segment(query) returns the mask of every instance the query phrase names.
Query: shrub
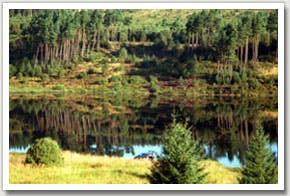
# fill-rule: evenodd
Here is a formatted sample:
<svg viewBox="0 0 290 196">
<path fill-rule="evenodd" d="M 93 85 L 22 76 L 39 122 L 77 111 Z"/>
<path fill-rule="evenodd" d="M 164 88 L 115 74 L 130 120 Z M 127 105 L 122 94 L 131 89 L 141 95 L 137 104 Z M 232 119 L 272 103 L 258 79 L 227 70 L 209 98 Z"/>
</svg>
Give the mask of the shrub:
<svg viewBox="0 0 290 196">
<path fill-rule="evenodd" d="M 120 82 L 122 80 L 122 76 L 118 75 L 116 75 L 112 76 L 109 80 L 109 82 Z"/>
<path fill-rule="evenodd" d="M 54 90 L 65 91 L 66 89 L 64 85 L 58 85 L 52 88 Z"/>
<path fill-rule="evenodd" d="M 160 87 L 158 85 L 158 79 L 154 76 L 150 76 L 150 91 L 153 93 L 158 93 L 160 91 Z"/>
<path fill-rule="evenodd" d="M 40 76 L 42 81 L 44 82 L 48 80 L 49 79 L 49 75 L 44 73 L 45 74 L 43 74 Z"/>
<path fill-rule="evenodd" d="M 23 74 L 20 72 L 18 72 L 17 77 L 17 79 L 22 80 L 23 78 Z"/>
<path fill-rule="evenodd" d="M 232 82 L 235 84 L 240 84 L 242 81 L 239 73 L 235 71 L 233 71 L 232 76 Z"/>
<path fill-rule="evenodd" d="M 59 71 L 58 69 L 57 76 L 58 80 L 59 79 L 63 77 L 65 74 L 65 70 L 61 69 Z"/>
<path fill-rule="evenodd" d="M 115 71 L 118 72 L 125 70 L 124 69 L 124 67 L 122 66 L 118 66 L 120 67 L 117 67 Z"/>
<path fill-rule="evenodd" d="M 10 77 L 15 76 L 16 72 L 17 72 L 17 68 L 12 64 L 9 64 L 9 78 L 12 78 Z"/>
<path fill-rule="evenodd" d="M 109 66 L 107 63 L 105 63 L 101 65 L 101 69 L 102 75 L 106 76 L 105 75 L 107 74 Z"/>
<path fill-rule="evenodd" d="M 85 79 L 87 77 L 87 73 L 85 72 L 84 72 L 77 74 L 75 77 L 78 79 Z"/>
<path fill-rule="evenodd" d="M 130 84 L 143 85 L 147 83 L 147 81 L 145 79 L 140 76 L 132 76 L 129 78 L 129 82 Z"/>
<path fill-rule="evenodd" d="M 140 65 L 141 68 L 148 68 L 157 66 L 158 62 L 157 58 L 155 57 L 157 56 L 152 55 L 154 56 L 149 56 L 145 55 L 143 58 L 143 60 Z"/>
<path fill-rule="evenodd" d="M 184 86 L 185 84 L 185 82 L 182 76 L 180 76 L 178 82 L 180 86 Z"/>
<path fill-rule="evenodd" d="M 117 61 L 117 58 L 114 56 L 111 57 L 111 62 L 114 63 L 118 62 Z"/>
<path fill-rule="evenodd" d="M 128 52 L 127 52 L 126 48 L 122 48 L 118 51 L 120 52 L 118 53 L 120 61 L 125 61 L 126 60 L 128 56 Z"/>
<path fill-rule="evenodd" d="M 97 84 L 102 85 L 104 85 L 108 83 L 108 79 L 106 78 L 99 78 L 97 82 Z"/>
<path fill-rule="evenodd" d="M 173 122 L 168 130 L 166 130 L 163 141 L 164 146 L 163 149 L 163 155 L 160 159 L 153 163 L 153 167 L 151 169 L 151 174 L 149 177 L 150 182 L 154 184 L 201 184 L 205 183 L 205 179 L 206 175 L 203 170 L 203 168 L 198 165 L 198 161 L 204 158 L 205 154 L 204 150 L 199 145 L 197 141 L 192 140 L 191 132 L 186 123 L 184 124 L 180 123 L 176 123 L 174 118 Z"/>
<path fill-rule="evenodd" d="M 96 62 L 98 59 L 98 55 L 95 53 L 91 52 L 89 55 L 89 57 L 88 57 L 91 62 Z"/>
<path fill-rule="evenodd" d="M 259 88 L 261 85 L 257 79 L 255 78 L 250 78 L 248 82 L 250 88 L 255 89 Z"/>
<path fill-rule="evenodd" d="M 90 67 L 87 72 L 87 74 L 94 74 L 95 72 L 93 68 L 91 67 Z"/>
<path fill-rule="evenodd" d="M 36 64 L 34 67 L 35 71 L 35 76 L 40 77 L 41 77 L 42 73 L 42 69 L 41 66 Z"/>
<path fill-rule="evenodd" d="M 58 165 L 63 163 L 62 151 L 61 150 L 56 141 L 55 141 L 48 137 L 45 138 L 39 139 L 38 138 L 35 142 L 30 148 L 27 153 L 25 163 L 39 164 L 52 165 Z"/>
</svg>

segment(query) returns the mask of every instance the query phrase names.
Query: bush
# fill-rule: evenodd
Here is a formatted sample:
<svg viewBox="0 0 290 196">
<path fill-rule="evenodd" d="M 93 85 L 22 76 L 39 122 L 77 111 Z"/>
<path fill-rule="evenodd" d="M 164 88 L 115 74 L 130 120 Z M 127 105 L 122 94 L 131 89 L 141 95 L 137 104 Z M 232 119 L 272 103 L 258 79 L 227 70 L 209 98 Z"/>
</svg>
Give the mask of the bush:
<svg viewBox="0 0 290 196">
<path fill-rule="evenodd" d="M 49 75 L 44 73 L 45 74 L 43 74 L 40 76 L 42 81 L 45 82 L 49 79 Z"/>
<path fill-rule="evenodd" d="M 241 84 L 242 81 L 239 73 L 235 71 L 233 71 L 232 76 L 232 80 L 233 84 Z"/>
<path fill-rule="evenodd" d="M 128 52 L 127 52 L 126 48 L 121 48 L 119 51 L 118 55 L 120 60 L 121 61 L 125 61 L 126 60 L 128 56 Z"/>
<path fill-rule="evenodd" d="M 97 84 L 102 85 L 104 85 L 108 83 L 108 79 L 106 78 L 99 78 L 97 82 Z"/>
<path fill-rule="evenodd" d="M 160 91 L 160 87 L 158 85 L 158 79 L 154 76 L 150 76 L 150 91 L 153 93 L 158 93 Z"/>
<path fill-rule="evenodd" d="M 107 63 L 105 63 L 101 65 L 101 71 L 103 76 L 105 76 L 107 74 L 109 66 Z"/>
<path fill-rule="evenodd" d="M 91 67 L 90 67 L 87 72 L 87 74 L 94 74 L 95 72 L 93 68 Z"/>
<path fill-rule="evenodd" d="M 89 55 L 89 57 L 88 57 L 91 62 L 96 62 L 98 59 L 98 55 L 95 53 L 91 52 Z"/>
<path fill-rule="evenodd" d="M 131 76 L 129 79 L 129 83 L 131 84 L 142 85 L 147 84 L 147 81 L 143 78 L 140 76 Z"/>
<path fill-rule="evenodd" d="M 13 64 L 9 64 L 9 78 L 11 78 L 11 77 L 16 75 L 17 69 Z"/>
<path fill-rule="evenodd" d="M 140 65 L 141 68 L 148 68 L 157 66 L 158 62 L 157 58 L 155 57 L 157 56 L 152 55 L 154 56 L 149 56 L 145 55 L 143 58 L 143 60 Z"/>
<path fill-rule="evenodd" d="M 56 141 L 55 141 L 48 137 L 45 138 L 39 139 L 38 138 L 35 142 L 30 148 L 27 153 L 25 163 L 30 163 L 40 165 L 38 164 L 53 165 L 58 165 L 63 163 L 62 151 L 61 150 Z"/>
<path fill-rule="evenodd" d="M 182 76 L 180 76 L 178 82 L 180 86 L 184 86 L 185 84 L 185 82 Z"/>
<path fill-rule="evenodd" d="M 118 82 L 122 81 L 122 76 L 118 75 L 115 75 L 113 76 L 109 79 L 110 84 L 112 82 Z"/>
<path fill-rule="evenodd" d="M 248 82 L 250 88 L 255 89 L 259 88 L 260 86 L 261 88 L 261 85 L 257 79 L 255 78 L 250 78 Z"/>
<path fill-rule="evenodd" d="M 78 79 L 85 79 L 87 77 L 87 73 L 85 72 L 84 72 L 77 74 L 75 77 Z"/>
<path fill-rule="evenodd" d="M 118 72 L 125 70 L 124 69 L 124 67 L 122 66 L 118 66 L 120 67 L 117 67 L 115 71 Z"/>
<path fill-rule="evenodd" d="M 35 72 L 35 76 L 40 77 L 42 76 L 42 69 L 40 65 L 35 64 L 34 68 Z"/>
<path fill-rule="evenodd" d="M 64 85 L 58 85 L 52 88 L 54 90 L 65 91 L 66 89 Z"/>
</svg>

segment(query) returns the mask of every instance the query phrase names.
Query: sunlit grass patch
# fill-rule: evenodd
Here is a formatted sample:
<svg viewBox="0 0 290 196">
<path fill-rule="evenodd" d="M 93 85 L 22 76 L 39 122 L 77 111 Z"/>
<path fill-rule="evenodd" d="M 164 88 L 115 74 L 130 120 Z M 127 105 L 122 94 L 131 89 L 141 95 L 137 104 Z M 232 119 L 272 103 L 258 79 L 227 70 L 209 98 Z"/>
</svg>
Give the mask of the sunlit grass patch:
<svg viewBox="0 0 290 196">
<path fill-rule="evenodd" d="M 239 168 L 230 168 L 226 167 L 219 163 L 215 161 L 210 160 L 206 160 L 201 163 L 205 168 L 205 172 L 209 173 L 208 174 L 207 178 L 207 183 L 210 184 L 236 184 L 238 183 L 238 179 L 241 175 L 239 171 Z"/>
<path fill-rule="evenodd" d="M 136 160 L 128 159 L 97 156 L 93 156 L 89 154 L 80 154 L 67 151 L 63 151 L 64 161 L 64 165 L 60 166 L 35 166 L 28 164 L 24 164 L 25 154 L 10 153 L 10 163 L 9 182 L 12 184 L 149 184 L 149 181 L 146 176 L 150 174 L 150 169 L 152 165 L 152 162 L 145 160 Z M 205 172 L 209 173 L 206 179 L 208 184 L 233 184 L 238 183 L 237 179 L 240 175 L 239 168 L 228 168 L 215 161 L 207 160 L 201 162 L 205 167 Z"/>
</svg>

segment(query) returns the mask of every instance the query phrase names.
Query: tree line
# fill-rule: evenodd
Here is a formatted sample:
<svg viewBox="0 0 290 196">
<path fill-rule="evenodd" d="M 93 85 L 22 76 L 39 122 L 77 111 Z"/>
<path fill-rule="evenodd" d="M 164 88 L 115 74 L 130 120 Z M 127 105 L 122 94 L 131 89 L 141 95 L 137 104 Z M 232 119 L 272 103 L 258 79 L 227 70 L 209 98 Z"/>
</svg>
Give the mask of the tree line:
<svg viewBox="0 0 290 196">
<path fill-rule="evenodd" d="M 132 42 L 142 44 L 150 42 L 156 45 L 161 45 L 167 49 L 174 47 L 189 48 L 194 52 L 198 49 L 202 49 L 203 53 L 210 51 L 207 59 L 219 63 L 218 69 L 221 73 L 226 69 L 231 73 L 234 66 L 238 65 L 242 68 L 247 69 L 249 61 L 256 62 L 260 60 L 266 60 L 272 62 L 277 62 L 278 34 L 278 10 L 257 10 L 253 11 L 239 10 L 231 10 L 231 18 L 226 13 L 230 10 L 207 10 L 197 11 L 193 10 L 192 13 L 185 18 L 180 17 L 171 19 L 164 18 L 158 25 L 149 24 L 145 26 L 141 26 L 135 21 L 132 13 L 138 14 L 138 10 L 32 10 L 22 9 L 20 10 L 10 10 L 9 32 L 10 36 L 9 38 L 10 64 L 15 65 L 14 72 L 21 71 L 25 72 L 25 67 L 29 65 L 34 69 L 42 69 L 38 72 L 44 71 L 47 67 L 57 65 L 67 66 L 71 63 L 76 63 L 102 48 L 109 48 L 111 42 L 119 44 L 129 44 Z M 194 54 L 189 52 L 186 54 L 190 59 Z M 157 47 L 154 53 L 158 53 Z"/>
</svg>

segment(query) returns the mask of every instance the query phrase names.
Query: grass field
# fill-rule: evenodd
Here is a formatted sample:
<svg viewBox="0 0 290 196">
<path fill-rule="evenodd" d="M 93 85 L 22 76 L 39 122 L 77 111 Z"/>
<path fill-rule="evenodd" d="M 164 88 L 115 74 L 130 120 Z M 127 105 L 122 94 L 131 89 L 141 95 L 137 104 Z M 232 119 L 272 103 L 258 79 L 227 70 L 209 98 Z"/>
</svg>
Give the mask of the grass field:
<svg viewBox="0 0 290 196">
<path fill-rule="evenodd" d="M 152 166 L 152 162 L 145 160 L 137 160 L 94 156 L 87 154 L 79 154 L 66 151 L 63 152 L 64 162 L 64 166 L 55 166 L 51 167 L 41 166 L 24 165 L 25 155 L 26 154 L 10 153 L 9 176 L 10 184 L 150 184 L 146 176 L 150 174 L 150 167 Z M 238 168 L 228 168 L 214 161 L 208 160 L 200 163 L 206 167 L 205 171 L 209 173 L 207 177 L 207 183 L 212 184 L 233 184 L 237 183 L 237 179 L 240 175 Z"/>
</svg>

